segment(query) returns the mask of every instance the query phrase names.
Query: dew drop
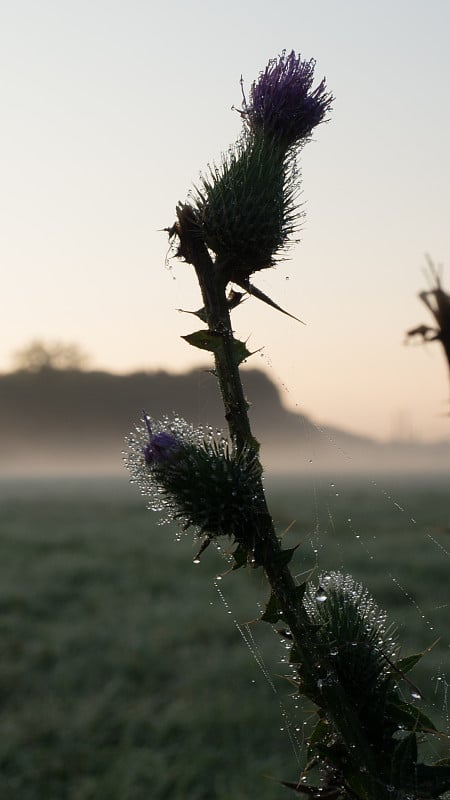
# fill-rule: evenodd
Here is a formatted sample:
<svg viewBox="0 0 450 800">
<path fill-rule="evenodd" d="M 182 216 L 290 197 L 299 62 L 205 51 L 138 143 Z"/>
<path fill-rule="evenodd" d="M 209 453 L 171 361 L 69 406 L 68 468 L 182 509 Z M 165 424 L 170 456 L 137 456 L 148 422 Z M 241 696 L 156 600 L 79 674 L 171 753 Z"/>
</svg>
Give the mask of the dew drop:
<svg viewBox="0 0 450 800">
<path fill-rule="evenodd" d="M 415 700 L 421 700 L 422 698 L 422 697 L 419 691 L 415 689 L 414 689 L 412 690 L 411 691 L 411 698 Z"/>
<path fill-rule="evenodd" d="M 193 559 L 193 564 L 197 564 L 196 565 L 200 563 L 200 558 L 197 557 Z"/>
<path fill-rule="evenodd" d="M 325 602 L 328 598 L 328 596 L 324 589 L 321 587 L 319 587 L 315 594 L 315 600 L 317 603 L 321 603 Z"/>
</svg>

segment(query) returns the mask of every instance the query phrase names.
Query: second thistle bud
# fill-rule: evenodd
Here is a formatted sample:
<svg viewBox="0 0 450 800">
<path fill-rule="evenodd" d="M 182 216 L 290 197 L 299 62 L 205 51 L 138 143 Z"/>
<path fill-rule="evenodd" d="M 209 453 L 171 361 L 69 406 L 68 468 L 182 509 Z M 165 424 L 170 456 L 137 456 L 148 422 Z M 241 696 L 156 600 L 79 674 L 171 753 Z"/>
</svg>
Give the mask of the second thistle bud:
<svg viewBox="0 0 450 800">
<path fill-rule="evenodd" d="M 150 507 L 155 510 L 165 510 L 167 519 L 180 522 L 184 529 L 194 526 L 200 534 L 205 534 L 211 539 L 225 534 L 238 542 L 244 542 L 249 534 L 249 520 L 253 519 L 257 506 L 255 487 L 260 475 L 260 466 L 255 451 L 245 450 L 238 455 L 231 452 L 227 441 L 221 438 L 215 438 L 202 430 L 196 430 L 181 419 L 154 421 L 144 415 L 145 426 L 137 426 L 130 440 L 126 461 L 133 480 L 148 498 Z"/>
<path fill-rule="evenodd" d="M 318 640 L 324 656 L 328 658 L 334 669 L 341 685 L 348 690 L 361 706 L 370 705 L 378 693 L 384 696 L 387 680 L 390 676 L 390 665 L 396 658 L 398 648 L 393 626 L 388 626 L 385 612 L 379 609 L 368 591 L 350 576 L 335 572 L 321 575 L 318 588 L 310 588 L 304 599 L 312 622 L 318 626 Z"/>
</svg>

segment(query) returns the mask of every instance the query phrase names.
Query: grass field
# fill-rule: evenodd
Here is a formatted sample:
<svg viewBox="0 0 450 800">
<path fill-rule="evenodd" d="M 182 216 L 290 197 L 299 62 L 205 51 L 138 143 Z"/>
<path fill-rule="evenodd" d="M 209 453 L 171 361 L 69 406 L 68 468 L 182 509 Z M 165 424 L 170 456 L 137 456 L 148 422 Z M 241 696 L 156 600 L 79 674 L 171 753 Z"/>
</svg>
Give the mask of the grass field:
<svg viewBox="0 0 450 800">
<path fill-rule="evenodd" d="M 303 729 L 303 718 L 290 697 L 292 689 L 284 678 L 283 652 L 272 630 L 263 624 L 251 626 L 274 688 L 269 684 L 234 623 L 253 620 L 268 594 L 260 573 L 241 572 L 226 576 L 218 583 L 224 604 L 213 578 L 227 569 L 227 562 L 211 547 L 198 566 L 192 564 L 193 545 L 190 533 L 176 543 L 173 528 L 159 526 L 125 476 L 123 480 L 0 483 L 0 798 L 7 800 L 251 800 L 277 800 L 291 795 L 272 779 L 296 779 L 299 769 L 287 732 L 286 709 L 291 726 Z M 286 544 L 301 542 L 294 570 L 339 568 L 367 584 L 378 601 L 401 626 L 405 653 L 421 649 L 442 638 L 412 676 L 425 694 L 425 708 L 435 719 L 443 708 L 450 669 L 449 633 L 450 509 L 447 481 L 409 482 L 381 481 L 342 482 L 319 478 L 314 480 L 274 481 L 269 486 L 271 506 L 279 533 L 287 529 Z M 434 747 L 441 756 L 449 744 Z"/>
</svg>

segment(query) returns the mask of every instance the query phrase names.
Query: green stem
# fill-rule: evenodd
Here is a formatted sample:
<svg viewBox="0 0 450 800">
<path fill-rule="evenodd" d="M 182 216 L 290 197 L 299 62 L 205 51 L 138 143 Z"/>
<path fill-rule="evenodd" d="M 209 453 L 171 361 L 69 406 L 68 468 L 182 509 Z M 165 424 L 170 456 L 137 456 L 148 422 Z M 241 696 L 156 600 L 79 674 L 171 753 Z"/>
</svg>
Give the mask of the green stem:
<svg viewBox="0 0 450 800">
<path fill-rule="evenodd" d="M 256 448 L 257 444 L 252 434 L 248 414 L 248 405 L 245 399 L 233 342 L 233 335 L 226 293 L 226 279 L 212 260 L 198 232 L 191 208 L 185 205 L 178 208 L 177 234 L 180 241 L 178 255 L 194 266 L 201 289 L 209 331 L 221 339 L 221 346 L 215 351 L 215 366 L 233 446 L 239 451 L 246 446 Z M 310 687 L 316 687 L 321 674 L 327 672 L 327 667 L 304 605 L 298 601 L 298 588 L 288 567 L 281 557 L 282 550 L 267 505 L 261 478 L 256 487 L 258 513 L 255 517 L 254 540 L 258 549 L 258 561 L 263 567 L 282 614 L 283 621 L 289 628 L 304 674 Z M 379 765 L 364 733 L 350 699 L 338 684 L 331 687 L 317 688 L 316 703 L 324 709 L 346 743 L 350 753 L 355 752 L 356 768 L 365 767 L 360 775 L 361 797 L 365 800 L 382 800 L 390 796 L 383 786 Z M 248 552 L 250 563 L 254 554 Z"/>
</svg>

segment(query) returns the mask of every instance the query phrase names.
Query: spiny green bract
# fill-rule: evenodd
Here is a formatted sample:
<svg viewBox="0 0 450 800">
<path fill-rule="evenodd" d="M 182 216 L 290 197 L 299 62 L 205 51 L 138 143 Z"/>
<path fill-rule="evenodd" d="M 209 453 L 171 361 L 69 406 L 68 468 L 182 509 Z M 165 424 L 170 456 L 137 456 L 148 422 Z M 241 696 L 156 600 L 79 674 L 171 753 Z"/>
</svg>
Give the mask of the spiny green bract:
<svg viewBox="0 0 450 800">
<path fill-rule="evenodd" d="M 211 167 L 208 175 L 201 176 L 201 185 L 193 195 L 200 233 L 208 248 L 215 253 L 229 280 L 239 281 L 256 271 L 272 266 L 276 255 L 282 253 L 291 242 L 290 238 L 296 230 L 299 213 L 296 201 L 298 188 L 296 184 L 297 172 L 294 158 L 272 141 L 260 135 L 255 136 L 245 135 L 222 161 L 221 165 Z"/>
<path fill-rule="evenodd" d="M 131 480 L 136 483 L 147 498 L 151 509 L 164 512 L 166 521 L 179 521 L 185 530 L 193 525 L 200 534 L 206 534 L 211 538 L 223 535 L 233 536 L 237 542 L 245 543 L 254 529 L 254 522 L 258 515 L 258 508 L 262 500 L 258 498 L 256 489 L 261 473 L 261 469 L 256 450 L 249 447 L 239 453 L 231 451 L 227 440 L 219 434 L 213 436 L 211 429 L 195 428 L 179 418 L 156 421 L 145 415 L 145 426 L 137 425 L 128 440 L 128 449 L 125 455 L 126 464 L 131 473 Z M 164 460 L 148 460 L 147 455 L 150 430 L 152 439 L 166 434 L 174 443 Z"/>
<path fill-rule="evenodd" d="M 170 508 L 171 516 L 182 523 L 184 528 L 195 526 L 201 534 L 205 533 L 212 537 L 224 535 L 232 536 L 238 541 L 243 541 L 247 527 L 257 511 L 257 502 L 255 492 L 256 481 L 260 474 L 260 466 L 255 452 L 248 450 L 237 456 L 230 453 L 227 445 L 222 445 L 215 441 L 209 442 L 205 441 L 201 447 L 190 444 L 181 447 L 174 458 L 169 464 L 157 466 L 153 471 L 154 480 L 158 482 Z"/>
<path fill-rule="evenodd" d="M 354 581 L 352 577 L 335 572 L 321 575 L 318 589 L 310 587 L 305 597 L 305 603 L 312 623 L 318 626 L 317 637 L 319 644 L 323 649 L 323 654 L 332 666 L 340 683 L 351 695 L 358 705 L 365 706 L 390 676 L 392 663 L 396 658 L 398 647 L 393 628 L 386 625 L 386 613 L 380 610 L 365 587 Z"/>
</svg>

